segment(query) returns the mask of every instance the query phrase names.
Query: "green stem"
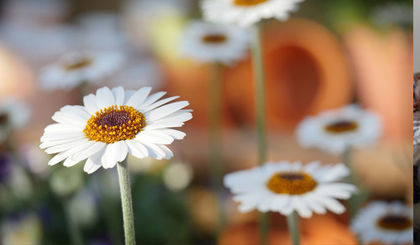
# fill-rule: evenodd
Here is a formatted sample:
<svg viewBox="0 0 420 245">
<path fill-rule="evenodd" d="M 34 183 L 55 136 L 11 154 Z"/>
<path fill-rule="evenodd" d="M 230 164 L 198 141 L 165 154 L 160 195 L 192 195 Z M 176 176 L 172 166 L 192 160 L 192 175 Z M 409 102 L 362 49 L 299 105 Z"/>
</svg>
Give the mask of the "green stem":
<svg viewBox="0 0 420 245">
<path fill-rule="evenodd" d="M 117 164 L 121 197 L 122 210 L 124 226 L 125 242 L 126 245 L 135 245 L 135 238 L 134 219 L 132 201 L 131 190 L 130 185 L 129 172 L 126 160 Z"/>
<path fill-rule="evenodd" d="M 64 200 L 63 207 L 65 212 L 67 223 L 68 231 L 71 241 L 73 245 L 83 245 L 83 239 L 79 228 L 76 221 L 71 213 L 70 205 L 71 201 L 68 199 L 66 200 Z"/>
<path fill-rule="evenodd" d="M 353 194 L 348 200 L 347 203 L 349 214 L 350 219 L 353 219 L 354 217 L 357 213 L 362 205 L 367 199 L 369 195 L 369 191 L 362 186 L 359 178 L 355 172 L 352 163 L 351 155 L 352 149 L 349 147 L 343 152 L 342 156 L 342 160 L 345 165 L 350 169 L 350 173 L 347 179 L 347 181 L 355 185 L 358 189 L 358 193 Z"/>
<path fill-rule="evenodd" d="M 258 148 L 258 161 L 259 165 L 263 165 L 266 160 L 267 151 L 266 134 L 265 109 L 265 83 L 264 68 L 262 48 L 261 33 L 260 25 L 256 24 L 252 29 L 252 56 L 254 75 L 255 85 L 256 117 L 257 128 Z M 260 220 L 260 229 L 261 245 L 268 245 L 269 225 L 269 219 L 268 214 L 262 214 Z"/>
<path fill-rule="evenodd" d="M 296 213 L 297 212 L 292 212 L 291 214 L 287 216 L 287 221 L 288 227 L 292 242 L 293 245 L 299 245 L 299 226 L 298 217 Z"/>
<path fill-rule="evenodd" d="M 216 230 L 216 239 L 220 231 L 223 227 L 225 222 L 225 217 L 222 205 L 222 193 L 223 183 L 222 179 L 223 175 L 222 154 L 222 90 L 222 78 L 221 74 L 222 68 L 221 64 L 217 63 L 213 63 L 210 68 L 211 72 L 209 87 L 209 147 L 212 181 L 213 191 L 217 194 L 219 201 L 219 215 L 218 226 Z"/>
</svg>

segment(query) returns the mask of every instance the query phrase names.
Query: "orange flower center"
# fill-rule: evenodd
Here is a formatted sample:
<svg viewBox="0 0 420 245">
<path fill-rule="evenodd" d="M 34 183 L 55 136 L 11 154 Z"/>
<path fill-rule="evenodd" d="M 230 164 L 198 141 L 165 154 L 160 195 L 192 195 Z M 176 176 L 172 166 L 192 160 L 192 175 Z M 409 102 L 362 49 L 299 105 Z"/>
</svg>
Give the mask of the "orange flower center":
<svg viewBox="0 0 420 245">
<path fill-rule="evenodd" d="M 210 34 L 203 36 L 202 39 L 203 42 L 209 44 L 221 44 L 227 41 L 227 37 L 225 35 L 221 34 Z"/>
<path fill-rule="evenodd" d="M 68 61 L 64 62 L 64 68 L 68 71 L 75 70 L 90 66 L 93 62 L 92 59 L 91 59 L 87 57 L 82 57 L 73 61 Z"/>
<path fill-rule="evenodd" d="M 345 120 L 341 120 L 329 124 L 325 126 L 325 130 L 330 133 L 336 134 L 340 134 L 352 132 L 357 130 L 359 127 L 358 123 L 353 121 Z"/>
<path fill-rule="evenodd" d="M 105 109 L 102 109 L 89 119 L 85 128 L 83 131 L 87 138 L 94 141 L 99 141 L 110 144 L 119 141 L 133 139 L 146 125 L 144 115 L 131 106 L 111 106 Z"/>
<path fill-rule="evenodd" d="M 393 231 L 401 231 L 412 228 L 413 223 L 412 219 L 409 218 L 405 216 L 395 215 L 386 215 L 378 220 L 376 225 L 382 229 Z"/>
<path fill-rule="evenodd" d="M 258 5 L 265 2 L 270 1 L 268 0 L 234 0 L 233 3 L 238 6 L 244 6 L 246 7 Z"/>
<path fill-rule="evenodd" d="M 279 194 L 300 195 L 314 190 L 318 183 L 309 175 L 305 173 L 301 172 L 281 172 L 275 174 L 270 178 L 266 184 L 267 188 L 273 192 Z"/>
</svg>

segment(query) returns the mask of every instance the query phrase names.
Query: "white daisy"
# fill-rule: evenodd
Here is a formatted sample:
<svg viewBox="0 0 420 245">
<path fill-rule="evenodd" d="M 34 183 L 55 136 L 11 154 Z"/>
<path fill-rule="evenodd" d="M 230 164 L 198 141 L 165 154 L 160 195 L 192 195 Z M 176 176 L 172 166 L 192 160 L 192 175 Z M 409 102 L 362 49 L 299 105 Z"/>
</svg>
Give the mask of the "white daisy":
<svg viewBox="0 0 420 245">
<path fill-rule="evenodd" d="M 344 206 L 335 199 L 348 199 L 357 190 L 355 186 L 347 183 L 338 183 L 338 181 L 349 175 L 349 169 L 343 164 L 321 166 L 319 162 L 312 162 L 304 166 L 300 163 L 278 162 L 280 163 L 266 163 L 265 165 L 248 170 L 239 171 L 225 176 L 224 181 L 226 187 L 230 188 L 234 195 L 234 200 L 240 202 L 239 211 L 246 212 L 256 209 L 262 212 L 267 212 L 269 211 L 278 212 L 284 215 L 290 215 L 294 210 L 301 216 L 307 218 L 311 217 L 312 213 L 325 214 L 327 209 L 335 213 L 342 214 L 345 210 Z"/>
<path fill-rule="evenodd" d="M 203 0 L 201 5 L 205 19 L 212 22 L 217 22 L 229 24 L 234 24 L 243 27 L 247 27 L 262 20 L 262 19 L 275 18 L 279 20 L 286 20 L 289 18 L 290 12 L 298 10 L 298 4 L 304 0 Z"/>
<path fill-rule="evenodd" d="M 334 154 L 339 154 L 344 152 L 349 147 L 365 147 L 374 143 L 381 136 L 382 130 L 382 125 L 380 120 L 377 115 L 369 111 L 363 110 L 355 105 L 350 105 L 339 109 L 326 111 L 316 116 L 309 117 L 303 120 L 297 128 L 297 135 L 299 143 L 304 147 L 316 147 Z"/>
<path fill-rule="evenodd" d="M 69 53 L 65 55 L 55 63 L 45 67 L 41 73 L 41 77 L 40 78 L 43 88 L 47 90 L 64 89 L 72 89 L 84 82 L 93 83 L 99 83 L 104 78 L 113 74 L 123 64 L 123 58 L 121 54 L 117 52 L 92 52 L 84 51 L 82 52 L 77 52 Z"/>
<path fill-rule="evenodd" d="M 239 60 L 245 56 L 249 44 L 249 40 L 247 32 L 244 29 L 233 26 L 195 21 L 188 24 L 181 43 L 181 51 L 184 56 L 196 59 L 202 62 L 220 62 L 226 64 L 230 64 L 235 61 Z"/>
<path fill-rule="evenodd" d="M 56 123 L 46 127 L 41 140 L 41 147 L 49 154 L 57 154 L 48 162 L 49 166 L 64 161 L 64 166 L 69 167 L 87 159 L 84 168 L 85 172 L 92 173 L 101 167 L 106 168 L 112 168 L 119 162 L 124 161 L 128 153 L 138 158 L 151 157 L 157 159 L 169 159 L 174 155 L 167 146 L 177 139 L 182 139 L 186 134 L 172 128 L 184 126 L 184 122 L 192 118 L 191 110 L 183 108 L 190 104 L 186 101 L 170 102 L 178 98 L 177 96 L 159 100 L 167 92 L 159 92 L 149 95 L 151 88 L 145 87 L 136 91 L 130 90 L 126 91 L 121 87 L 111 89 L 104 87 L 97 90 L 96 95 L 90 94 L 84 97 L 84 106 L 65 106 L 55 113 L 52 118 Z"/>
<path fill-rule="evenodd" d="M 353 221 L 351 227 L 363 243 L 376 242 L 387 244 L 402 244 L 411 243 L 413 239 L 413 213 L 412 208 L 398 202 L 389 203 L 378 201 L 370 204 L 365 208 L 360 211 Z"/>
<path fill-rule="evenodd" d="M 24 127 L 27 123 L 30 117 L 30 110 L 28 106 L 23 102 L 14 98 L 9 98 L 0 104 L 0 142 L 5 141 L 8 136 L 12 130 L 17 129 Z"/>
</svg>

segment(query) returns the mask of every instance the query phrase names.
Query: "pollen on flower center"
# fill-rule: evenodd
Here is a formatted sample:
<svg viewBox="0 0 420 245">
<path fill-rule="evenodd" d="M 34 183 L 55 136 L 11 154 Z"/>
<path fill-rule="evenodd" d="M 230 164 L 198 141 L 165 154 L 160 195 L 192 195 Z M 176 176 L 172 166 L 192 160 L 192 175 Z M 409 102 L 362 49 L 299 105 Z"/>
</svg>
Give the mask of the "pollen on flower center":
<svg viewBox="0 0 420 245">
<path fill-rule="evenodd" d="M 227 41 L 227 39 L 226 35 L 222 34 L 209 34 L 204 36 L 203 35 L 202 40 L 203 42 L 209 44 L 219 44 L 223 43 Z"/>
<path fill-rule="evenodd" d="M 413 222 L 410 218 L 404 216 L 396 215 L 387 215 L 377 220 L 377 225 L 379 228 L 387 230 L 400 231 L 408 229 L 411 229 Z"/>
<path fill-rule="evenodd" d="M 106 143 L 112 143 L 123 140 L 133 139 L 146 125 L 144 115 L 131 106 L 111 106 L 107 108 L 99 111 L 89 119 L 85 128 L 83 131 L 87 138 L 94 141 L 100 141 Z"/>
<path fill-rule="evenodd" d="M 234 0 L 234 4 L 238 6 L 252 6 L 257 5 L 268 1 L 270 0 Z"/>
<path fill-rule="evenodd" d="M 325 130 L 330 133 L 337 134 L 352 132 L 357 130 L 359 126 L 357 122 L 352 121 L 348 120 L 341 120 L 329 124 L 325 126 Z"/>
<path fill-rule="evenodd" d="M 65 69 L 69 71 L 71 70 L 75 70 L 83 68 L 91 65 L 93 60 L 87 57 L 81 57 L 81 58 L 74 61 L 65 61 L 63 65 Z"/>
<path fill-rule="evenodd" d="M 301 172 L 281 172 L 275 174 L 270 178 L 266 184 L 267 188 L 273 192 L 279 194 L 300 195 L 312 191 L 317 186 L 317 182 L 309 175 L 305 173 Z"/>
</svg>

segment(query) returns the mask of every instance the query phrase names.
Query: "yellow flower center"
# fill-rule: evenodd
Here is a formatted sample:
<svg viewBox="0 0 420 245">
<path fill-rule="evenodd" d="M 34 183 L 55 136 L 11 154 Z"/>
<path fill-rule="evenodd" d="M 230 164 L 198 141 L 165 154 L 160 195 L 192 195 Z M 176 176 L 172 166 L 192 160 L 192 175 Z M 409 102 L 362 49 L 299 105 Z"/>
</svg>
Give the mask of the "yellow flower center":
<svg viewBox="0 0 420 245">
<path fill-rule="evenodd" d="M 382 229 L 386 230 L 395 231 L 401 231 L 412 228 L 413 223 L 412 219 L 408 218 L 408 217 L 397 215 L 386 215 L 378 220 L 377 222 L 377 226 Z"/>
<path fill-rule="evenodd" d="M 79 59 L 77 59 L 73 61 L 67 61 L 63 63 L 64 68 L 68 71 L 75 70 L 90 66 L 92 64 L 93 60 L 87 57 L 82 57 Z"/>
<path fill-rule="evenodd" d="M 234 0 L 233 3 L 238 6 L 245 6 L 245 7 L 257 5 L 268 1 L 270 0 Z"/>
<path fill-rule="evenodd" d="M 350 133 L 348 132 L 356 131 L 359 127 L 358 123 L 353 121 L 345 120 L 341 120 L 329 124 L 325 126 L 325 130 L 330 133 L 337 134 Z"/>
<path fill-rule="evenodd" d="M 209 34 L 204 36 L 203 35 L 202 40 L 203 42 L 209 44 L 219 44 L 223 43 L 227 41 L 227 37 L 225 35 L 221 34 Z"/>
<path fill-rule="evenodd" d="M 119 141 L 133 139 L 146 125 L 145 119 L 144 115 L 131 106 L 111 106 L 107 108 L 99 111 L 89 119 L 85 128 L 83 131 L 87 138 L 94 141 L 100 141 L 106 143 L 113 143 Z"/>
<path fill-rule="evenodd" d="M 273 192 L 279 194 L 300 195 L 314 190 L 318 183 L 309 175 L 305 173 L 301 172 L 281 172 L 275 174 L 270 178 L 266 184 L 267 188 Z"/>
</svg>

